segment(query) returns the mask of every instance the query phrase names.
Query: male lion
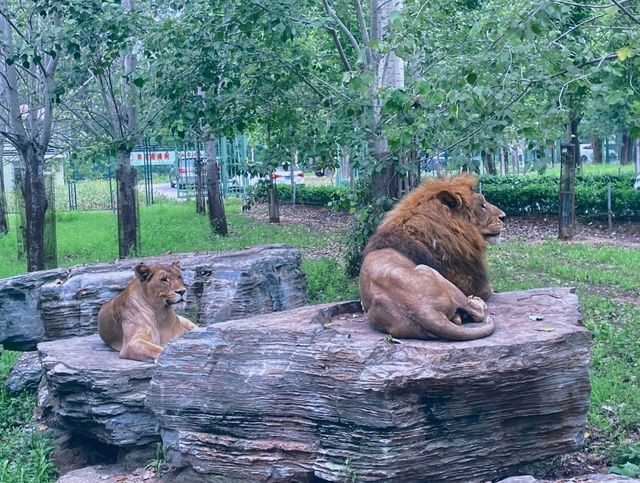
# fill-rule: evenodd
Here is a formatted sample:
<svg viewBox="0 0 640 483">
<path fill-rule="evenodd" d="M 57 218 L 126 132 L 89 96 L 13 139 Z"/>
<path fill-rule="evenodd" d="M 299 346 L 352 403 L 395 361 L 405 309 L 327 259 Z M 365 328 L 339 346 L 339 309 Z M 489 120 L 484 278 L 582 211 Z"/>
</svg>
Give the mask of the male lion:
<svg viewBox="0 0 640 483">
<path fill-rule="evenodd" d="M 139 264 L 134 268 L 136 276 L 122 293 L 102 305 L 98 315 L 98 332 L 104 342 L 119 352 L 119 358 L 143 361 L 155 361 L 163 350 L 163 345 L 172 340 L 197 327 L 187 319 L 176 314 L 173 309 L 172 305 L 186 300 L 186 290 L 181 274 L 181 268 L 178 261 L 170 265 L 149 265 Z"/>
<path fill-rule="evenodd" d="M 483 195 L 474 192 L 478 180 L 470 175 L 464 174 L 453 178 L 427 181 L 403 198 L 385 217 L 365 247 L 363 263 L 360 274 L 360 290 L 362 305 L 370 321 L 375 328 L 398 338 L 469 340 L 486 337 L 496 329 L 484 302 L 492 294 L 492 286 L 487 278 L 486 242 L 498 242 L 503 225 L 504 212 L 486 201 Z M 480 322 L 472 325 L 462 325 L 463 321 Z"/>
</svg>

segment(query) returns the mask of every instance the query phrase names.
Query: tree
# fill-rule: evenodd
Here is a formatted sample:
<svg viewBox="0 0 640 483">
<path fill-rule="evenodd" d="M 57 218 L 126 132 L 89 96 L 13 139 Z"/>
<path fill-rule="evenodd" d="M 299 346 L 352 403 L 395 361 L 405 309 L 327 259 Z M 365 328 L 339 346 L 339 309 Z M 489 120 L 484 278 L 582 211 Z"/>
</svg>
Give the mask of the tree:
<svg viewBox="0 0 640 483">
<path fill-rule="evenodd" d="M 83 17 L 82 27 L 74 32 L 73 44 L 76 60 L 74 75 L 78 84 L 82 86 L 72 100 L 63 103 L 63 107 L 74 115 L 83 127 L 84 143 L 93 143 L 102 147 L 104 152 L 115 155 L 118 192 L 117 205 L 119 244 L 119 256 L 123 258 L 139 252 L 139 224 L 137 206 L 136 174 L 131 162 L 131 152 L 163 108 L 163 104 L 145 88 L 147 80 L 138 67 L 138 51 L 142 45 L 150 19 L 137 11 L 133 0 L 121 0 L 121 2 L 103 2 L 92 10 L 93 15 Z"/>
<path fill-rule="evenodd" d="M 45 215 L 48 208 L 45 196 L 45 155 L 50 144 L 54 119 L 55 100 L 57 96 L 55 77 L 62 53 L 62 23 L 69 11 L 53 2 L 47 5 L 29 4 L 9 4 L 8 0 L 0 0 L 0 23 L 3 34 L 0 74 L 7 101 L 0 106 L 0 114 L 4 127 L 0 134 L 15 147 L 19 158 L 19 170 L 21 174 L 20 190 L 25 201 L 26 221 L 25 237 L 27 250 L 27 266 L 29 271 L 45 269 Z"/>
<path fill-rule="evenodd" d="M 6 199 L 5 193 L 4 174 L 4 151 L 5 143 L 4 138 L 0 138 L 0 236 L 7 234 L 9 230 L 8 222 L 7 218 Z"/>
</svg>

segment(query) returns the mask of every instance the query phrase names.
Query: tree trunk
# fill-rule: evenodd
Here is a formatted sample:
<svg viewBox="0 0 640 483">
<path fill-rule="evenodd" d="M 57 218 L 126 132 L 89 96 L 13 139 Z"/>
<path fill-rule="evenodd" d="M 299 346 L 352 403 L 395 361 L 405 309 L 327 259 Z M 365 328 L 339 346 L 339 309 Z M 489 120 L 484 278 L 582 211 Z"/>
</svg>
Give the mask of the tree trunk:
<svg viewBox="0 0 640 483">
<path fill-rule="evenodd" d="M 200 148 L 200 143 L 198 139 L 196 142 L 195 174 L 196 206 L 196 213 L 200 214 L 204 214 L 206 211 L 206 202 L 203 187 L 204 189 L 203 168 L 203 160 L 201 159 Z"/>
<path fill-rule="evenodd" d="M 578 127 L 580 118 L 575 111 L 571 111 L 569 121 L 567 125 L 567 141 L 561 154 L 560 206 L 559 207 L 559 238 L 562 240 L 572 240 L 575 234 L 575 187 L 576 167 L 578 163 L 579 150 Z"/>
<path fill-rule="evenodd" d="M 44 169 L 44 153 L 39 153 L 31 143 L 25 145 L 18 151 L 24 169 L 20 187 L 25 204 L 26 222 L 24 237 L 27 249 L 27 268 L 29 272 L 45 269 L 45 216 L 47 208 L 47 202 L 45 194 Z"/>
<path fill-rule="evenodd" d="M 123 147 L 117 151 L 118 165 L 116 172 L 117 188 L 118 188 L 117 205 L 119 242 L 119 258 L 125 258 L 133 255 L 139 252 L 139 227 L 138 212 L 136 190 L 136 175 L 135 170 L 130 163 L 130 149 Z"/>
<path fill-rule="evenodd" d="M 272 178 L 269 190 L 269 223 L 280 223 L 280 206 L 279 193 L 277 187 Z"/>
<path fill-rule="evenodd" d="M 620 165 L 627 165 L 631 163 L 633 158 L 633 142 L 631 137 L 628 131 L 624 131 L 622 137 L 622 141 L 620 161 Z"/>
<path fill-rule="evenodd" d="M 603 143 L 601 137 L 594 137 L 592 140 L 593 153 L 593 157 L 592 162 L 595 164 L 602 164 L 603 160 Z"/>
<path fill-rule="evenodd" d="M 487 174 L 492 175 L 497 175 L 494 159 L 494 155 L 490 152 L 483 150 L 481 153 L 482 160 Z"/>
<path fill-rule="evenodd" d="M 0 236 L 7 234 L 9 230 L 7 218 L 6 200 L 4 180 L 4 140 L 0 138 Z"/>
<path fill-rule="evenodd" d="M 370 147 L 376 167 L 373 172 L 371 184 L 373 198 L 398 198 L 398 188 L 397 171 L 389 151 L 388 142 L 381 132 L 381 107 L 380 90 L 384 88 L 391 89 L 399 89 L 404 88 L 404 61 L 392 51 L 377 59 L 370 67 L 375 75 L 376 81 L 372 88 L 373 108 L 372 129 L 375 134 Z M 392 13 L 403 9 L 404 0 L 371 0 L 371 40 L 379 42 L 383 40 L 388 29 L 389 19 Z"/>
<path fill-rule="evenodd" d="M 209 223 L 217 234 L 224 236 L 228 235 L 228 230 L 220 186 L 216 147 L 216 141 L 214 136 L 210 136 L 210 138 L 205 144 L 205 151 L 208 159 L 207 166 L 206 187 L 207 185 Z"/>
</svg>

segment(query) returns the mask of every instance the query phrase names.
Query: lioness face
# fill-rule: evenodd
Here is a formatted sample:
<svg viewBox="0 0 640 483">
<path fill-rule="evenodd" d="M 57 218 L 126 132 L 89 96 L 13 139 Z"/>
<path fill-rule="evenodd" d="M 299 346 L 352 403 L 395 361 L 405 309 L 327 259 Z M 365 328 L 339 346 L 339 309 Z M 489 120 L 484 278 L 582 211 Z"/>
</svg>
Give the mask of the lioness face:
<svg viewBox="0 0 640 483">
<path fill-rule="evenodd" d="M 473 211 L 476 225 L 487 242 L 495 244 L 500 243 L 500 237 L 503 226 L 503 220 L 506 216 L 504 212 L 494 205 L 488 202 L 482 194 L 474 193 L 473 204 Z"/>
<path fill-rule="evenodd" d="M 181 274 L 181 268 L 179 262 L 175 262 L 170 265 L 139 265 L 135 267 L 136 274 L 140 280 L 142 289 L 147 297 L 161 301 L 168 305 L 171 305 L 186 301 L 186 289 Z"/>
</svg>

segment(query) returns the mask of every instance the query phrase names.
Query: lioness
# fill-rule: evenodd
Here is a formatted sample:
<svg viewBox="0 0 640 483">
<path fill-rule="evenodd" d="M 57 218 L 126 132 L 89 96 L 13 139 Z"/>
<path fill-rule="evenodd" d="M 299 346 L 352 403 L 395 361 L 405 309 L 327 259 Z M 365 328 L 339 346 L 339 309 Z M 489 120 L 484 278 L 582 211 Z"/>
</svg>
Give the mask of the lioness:
<svg viewBox="0 0 640 483">
<path fill-rule="evenodd" d="M 398 338 L 440 338 L 452 340 L 469 340 L 489 336 L 495 329 L 484 301 L 492 294 L 492 286 L 487 277 L 486 243 L 499 241 L 505 215 L 501 210 L 487 201 L 482 194 L 475 192 L 476 178 L 469 175 L 461 175 L 457 177 L 427 181 L 403 198 L 386 216 L 365 247 L 364 258 L 360 274 L 360 290 L 362 305 L 372 325 L 376 328 Z M 477 324 L 462 325 L 463 321 L 478 322 Z"/>
<path fill-rule="evenodd" d="M 197 327 L 190 321 L 174 312 L 172 305 L 186 300 L 186 288 L 183 282 L 179 261 L 169 265 L 145 265 L 141 263 L 134 268 L 136 276 L 122 293 L 102 305 L 98 315 L 98 332 L 104 342 L 119 352 L 119 358 L 141 361 L 156 361 L 163 350 L 163 345 L 172 340 Z"/>
</svg>

